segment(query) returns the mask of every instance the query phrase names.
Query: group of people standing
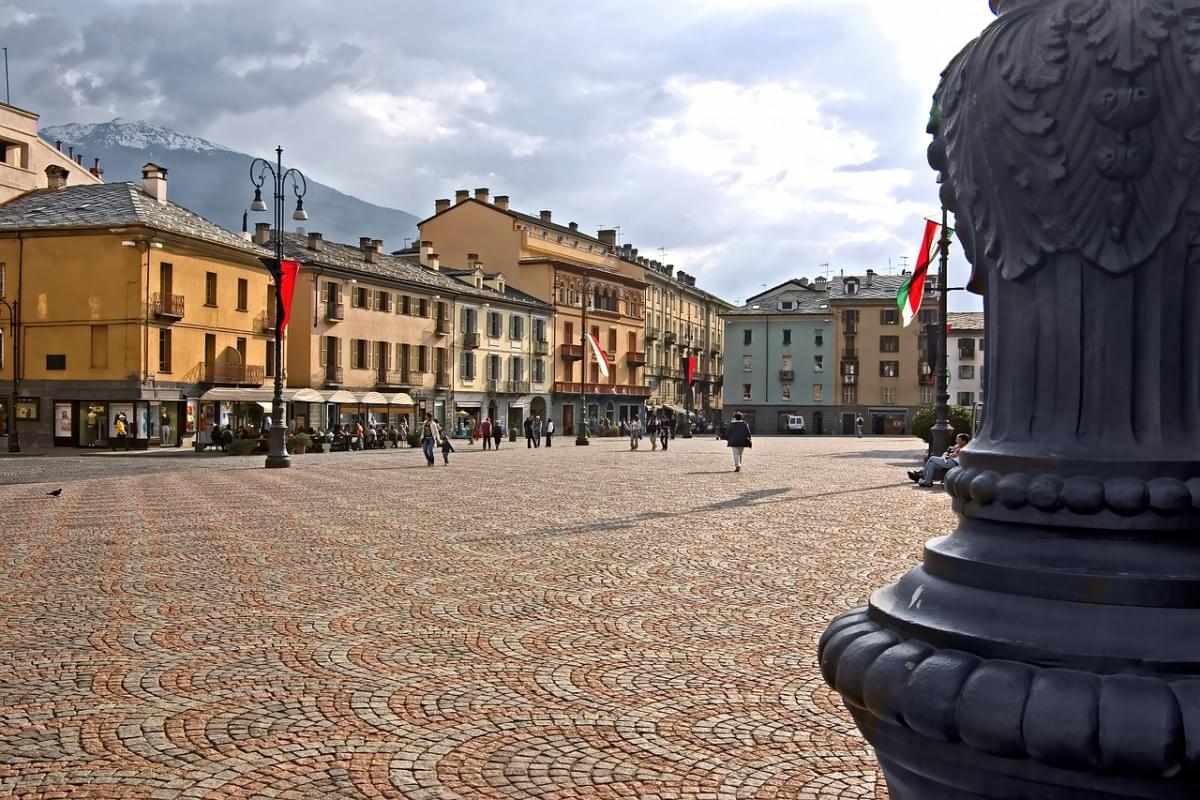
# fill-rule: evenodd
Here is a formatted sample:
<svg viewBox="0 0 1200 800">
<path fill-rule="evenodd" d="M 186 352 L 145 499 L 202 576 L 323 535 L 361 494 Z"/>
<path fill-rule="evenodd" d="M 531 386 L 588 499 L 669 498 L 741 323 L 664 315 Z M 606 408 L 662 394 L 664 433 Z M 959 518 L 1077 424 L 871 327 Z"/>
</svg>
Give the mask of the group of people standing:
<svg viewBox="0 0 1200 800">
<path fill-rule="evenodd" d="M 523 425 L 527 443 L 527 449 L 540 447 L 544 435 L 545 444 L 548 448 L 552 446 L 552 440 L 555 430 L 553 420 L 548 418 L 544 424 L 539 414 L 525 418 Z"/>
<path fill-rule="evenodd" d="M 669 418 L 658 415 L 650 415 L 647 420 L 645 434 L 649 437 L 653 450 L 657 450 L 660 443 L 663 451 L 668 450 L 669 442 L 674 436 L 674 425 Z M 630 440 L 630 450 L 638 450 L 643 435 L 641 423 L 635 418 L 626 423 L 621 423 L 625 428 Z"/>
</svg>

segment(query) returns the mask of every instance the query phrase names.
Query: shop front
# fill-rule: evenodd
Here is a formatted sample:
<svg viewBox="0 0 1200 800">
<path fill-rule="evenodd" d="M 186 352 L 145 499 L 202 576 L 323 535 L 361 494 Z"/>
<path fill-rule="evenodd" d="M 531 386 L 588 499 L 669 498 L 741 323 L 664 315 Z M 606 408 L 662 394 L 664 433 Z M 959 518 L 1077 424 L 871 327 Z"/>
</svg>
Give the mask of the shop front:
<svg viewBox="0 0 1200 800">
<path fill-rule="evenodd" d="M 483 417 L 483 410 L 486 406 L 487 395 L 480 393 L 456 393 L 454 400 L 454 414 L 450 421 L 452 425 L 450 429 L 452 437 L 465 437 L 467 433 L 468 420 L 473 420 L 476 426 Z"/>
</svg>

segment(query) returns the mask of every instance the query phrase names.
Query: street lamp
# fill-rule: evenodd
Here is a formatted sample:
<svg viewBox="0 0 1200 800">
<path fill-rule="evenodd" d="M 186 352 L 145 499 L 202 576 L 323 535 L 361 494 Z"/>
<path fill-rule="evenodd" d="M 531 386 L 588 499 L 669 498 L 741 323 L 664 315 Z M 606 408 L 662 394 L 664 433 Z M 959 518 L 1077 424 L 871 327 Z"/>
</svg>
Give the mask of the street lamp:
<svg viewBox="0 0 1200 800">
<path fill-rule="evenodd" d="M 19 325 L 19 302 L 15 299 L 9 302 L 0 297 L 0 307 L 7 310 L 9 318 L 12 343 L 12 357 L 11 398 L 8 407 L 8 453 L 20 453 L 19 435 L 17 429 L 16 403 L 19 385 L 19 341 L 18 337 Z"/>
<path fill-rule="evenodd" d="M 578 428 L 575 444 L 580 447 L 589 445 L 588 433 L 587 400 L 586 388 L 588 375 L 587 371 L 589 346 L 587 325 L 588 319 L 587 314 L 589 295 L 594 289 L 595 285 L 588 280 L 585 272 L 581 301 L 582 314 L 581 331 L 581 347 L 582 351 L 581 370 L 581 410 L 580 417 L 581 423 Z"/>
<path fill-rule="evenodd" d="M 690 374 L 690 370 L 692 354 L 692 338 L 690 332 L 685 335 L 684 342 L 684 354 L 682 362 L 685 391 L 684 420 L 684 430 L 681 438 L 688 439 L 693 438 L 691 418 L 693 385 Z"/>
<path fill-rule="evenodd" d="M 934 367 L 936 378 L 936 421 L 931 430 L 930 456 L 939 456 L 949 448 L 954 430 L 949 422 L 949 396 L 947 356 L 948 336 L 947 326 L 949 281 L 948 276 L 949 251 L 951 242 L 947 208 L 943 205 L 942 215 L 941 239 L 939 243 L 940 255 L 938 286 L 939 293 L 938 314 L 939 329 L 937 343 L 927 342 L 931 346 L 936 346 L 936 363 Z"/>
<path fill-rule="evenodd" d="M 268 175 L 271 177 L 274 203 L 273 236 L 275 259 L 263 259 L 275 281 L 276 293 L 274 356 L 275 376 L 271 427 L 269 431 L 269 450 L 265 466 L 269 468 L 286 468 L 292 465 L 286 446 L 286 425 L 284 421 L 283 390 L 282 339 L 283 311 L 282 278 L 284 211 L 285 189 L 289 181 L 297 202 L 291 219 L 302 221 L 309 219 L 302 202 L 307 189 L 306 178 L 296 168 L 282 169 L 282 148 L 277 145 L 275 166 L 263 158 L 255 158 L 250 165 L 251 180 L 255 188 L 250 210 L 263 213 L 268 208 L 262 197 L 262 187 Z"/>
</svg>

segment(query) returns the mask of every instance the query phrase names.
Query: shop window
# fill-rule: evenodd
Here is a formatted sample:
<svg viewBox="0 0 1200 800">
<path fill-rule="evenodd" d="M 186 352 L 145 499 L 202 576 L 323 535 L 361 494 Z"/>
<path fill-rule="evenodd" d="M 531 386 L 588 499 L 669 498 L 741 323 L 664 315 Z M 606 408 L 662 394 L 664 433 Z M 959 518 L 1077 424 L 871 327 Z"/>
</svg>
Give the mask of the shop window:
<svg viewBox="0 0 1200 800">
<path fill-rule="evenodd" d="M 92 325 L 91 330 L 91 369 L 108 369 L 108 325 Z"/>
<path fill-rule="evenodd" d="M 245 312 L 248 308 L 248 280 L 240 277 L 237 284 L 237 306 L 236 310 Z"/>
<path fill-rule="evenodd" d="M 172 330 L 165 328 L 159 329 L 159 362 L 158 371 L 161 373 L 172 373 Z"/>
<path fill-rule="evenodd" d="M 205 305 L 212 307 L 217 306 L 217 274 L 213 272 L 207 272 L 205 280 Z"/>
<path fill-rule="evenodd" d="M 18 397 L 14 404 L 14 408 L 16 419 L 24 421 L 40 421 L 40 403 L 38 399 L 34 398 L 26 398 Z"/>
<path fill-rule="evenodd" d="M 46 371 L 62 371 L 66 369 L 66 354 L 46 354 Z"/>
</svg>

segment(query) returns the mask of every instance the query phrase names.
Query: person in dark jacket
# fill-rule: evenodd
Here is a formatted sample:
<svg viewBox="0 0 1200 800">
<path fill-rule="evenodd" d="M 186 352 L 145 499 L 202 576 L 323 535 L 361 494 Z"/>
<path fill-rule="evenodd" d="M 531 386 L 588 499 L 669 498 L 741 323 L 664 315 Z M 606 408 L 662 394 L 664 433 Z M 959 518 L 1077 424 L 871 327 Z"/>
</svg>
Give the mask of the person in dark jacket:
<svg viewBox="0 0 1200 800">
<path fill-rule="evenodd" d="M 534 438 L 534 424 L 532 416 L 526 417 L 523 424 L 525 436 L 527 441 L 527 449 L 533 449 L 535 445 Z"/>
<path fill-rule="evenodd" d="M 726 434 L 727 444 L 733 451 L 734 472 L 741 472 L 744 450 L 752 447 L 751 432 L 749 426 L 744 420 L 742 412 L 735 412 L 733 421 L 728 426 Z"/>
</svg>

